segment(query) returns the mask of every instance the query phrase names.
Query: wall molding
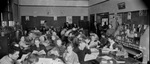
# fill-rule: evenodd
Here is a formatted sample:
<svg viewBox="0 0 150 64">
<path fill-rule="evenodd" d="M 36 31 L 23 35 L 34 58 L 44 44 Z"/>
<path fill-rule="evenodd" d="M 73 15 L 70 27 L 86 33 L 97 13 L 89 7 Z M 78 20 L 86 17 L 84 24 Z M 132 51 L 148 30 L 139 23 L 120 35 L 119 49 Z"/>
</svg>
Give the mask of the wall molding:
<svg viewBox="0 0 150 64">
<path fill-rule="evenodd" d="M 88 6 L 58 6 L 46 5 L 18 5 L 21 7 L 75 7 L 84 8 L 88 8 Z"/>
<path fill-rule="evenodd" d="M 99 2 L 88 6 L 91 7 L 104 3 L 110 0 L 106 0 L 101 2 Z"/>
<path fill-rule="evenodd" d="M 63 0 L 66 1 L 90 1 L 88 0 Z"/>
</svg>

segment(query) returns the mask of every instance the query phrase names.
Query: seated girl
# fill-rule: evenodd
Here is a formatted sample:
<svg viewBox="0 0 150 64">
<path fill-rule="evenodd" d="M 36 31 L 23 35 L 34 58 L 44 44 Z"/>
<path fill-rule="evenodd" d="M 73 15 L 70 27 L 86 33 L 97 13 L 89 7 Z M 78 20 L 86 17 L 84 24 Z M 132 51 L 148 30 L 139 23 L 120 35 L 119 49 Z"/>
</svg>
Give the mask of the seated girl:
<svg viewBox="0 0 150 64">
<path fill-rule="evenodd" d="M 35 44 L 31 45 L 32 53 L 35 54 L 41 55 L 42 54 L 46 54 L 47 51 L 44 45 L 40 44 L 40 41 L 37 37 L 34 41 L 34 43 Z"/>
<path fill-rule="evenodd" d="M 112 51 L 118 51 L 118 48 L 116 47 L 117 43 L 115 43 L 115 42 L 112 38 L 108 38 L 108 42 L 110 42 L 102 49 L 106 49 Z"/>
<path fill-rule="evenodd" d="M 88 46 L 85 41 L 81 40 L 81 42 L 80 40 L 74 44 L 78 47 L 74 48 L 74 52 L 77 54 L 80 64 L 85 64 L 86 62 L 84 60 L 86 54 L 91 54 L 91 52 Z"/>
<path fill-rule="evenodd" d="M 62 57 L 64 52 L 65 52 L 65 46 L 62 45 L 62 41 L 59 39 L 57 40 L 56 40 L 55 44 L 56 42 L 56 44 L 54 48 L 52 50 L 48 51 L 48 56 L 53 54 L 59 57 Z"/>
<path fill-rule="evenodd" d="M 65 62 L 67 64 L 80 64 L 78 58 L 77 54 L 73 51 L 73 47 L 74 49 L 73 44 L 69 43 L 67 47 L 67 53 L 64 54 Z"/>
<path fill-rule="evenodd" d="M 90 48 L 93 48 L 94 46 L 94 48 L 98 46 L 99 43 L 100 45 L 100 43 L 99 39 L 97 35 L 93 33 L 90 33 L 90 39 L 91 39 L 89 43 L 88 43 Z"/>
</svg>

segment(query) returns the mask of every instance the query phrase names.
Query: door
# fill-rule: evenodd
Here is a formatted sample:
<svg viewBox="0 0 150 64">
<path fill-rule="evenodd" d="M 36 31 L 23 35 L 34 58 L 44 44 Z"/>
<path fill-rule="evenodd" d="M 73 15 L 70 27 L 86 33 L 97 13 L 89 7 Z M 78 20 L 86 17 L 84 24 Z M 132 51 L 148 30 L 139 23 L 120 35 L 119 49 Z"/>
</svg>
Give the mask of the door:
<svg viewBox="0 0 150 64">
<path fill-rule="evenodd" d="M 100 18 L 99 17 L 100 20 L 99 21 L 102 25 L 102 23 L 104 19 L 108 19 L 108 22 L 107 22 L 109 25 L 109 12 L 106 12 L 97 14 L 98 15 L 97 18 L 97 20 L 99 16 Z"/>
<path fill-rule="evenodd" d="M 92 14 L 90 16 L 90 31 L 95 32 L 94 21 L 95 23 L 95 16 L 96 15 Z"/>
</svg>

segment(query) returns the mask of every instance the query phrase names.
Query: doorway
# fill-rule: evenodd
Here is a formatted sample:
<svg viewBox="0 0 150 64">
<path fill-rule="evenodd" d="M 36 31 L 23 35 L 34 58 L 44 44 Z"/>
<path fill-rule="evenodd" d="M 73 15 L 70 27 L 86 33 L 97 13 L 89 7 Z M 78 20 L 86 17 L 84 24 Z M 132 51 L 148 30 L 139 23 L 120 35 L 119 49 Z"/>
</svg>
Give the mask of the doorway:
<svg viewBox="0 0 150 64">
<path fill-rule="evenodd" d="M 95 23 L 95 16 L 96 15 L 92 14 L 90 16 L 90 32 L 95 32 L 94 21 Z"/>
</svg>

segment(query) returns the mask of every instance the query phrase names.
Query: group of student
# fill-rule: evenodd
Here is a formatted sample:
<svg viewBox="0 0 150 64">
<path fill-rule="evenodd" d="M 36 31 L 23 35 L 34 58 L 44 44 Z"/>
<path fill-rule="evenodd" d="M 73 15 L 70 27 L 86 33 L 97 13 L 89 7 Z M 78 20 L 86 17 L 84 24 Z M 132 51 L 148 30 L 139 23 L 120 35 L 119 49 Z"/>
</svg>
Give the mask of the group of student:
<svg viewBox="0 0 150 64">
<path fill-rule="evenodd" d="M 94 48 L 98 49 L 99 48 L 110 48 L 114 49 L 114 43 L 115 43 L 112 38 L 106 38 L 105 34 L 104 36 L 103 34 L 100 40 L 98 36 L 98 35 L 94 33 L 89 33 L 89 35 L 85 35 L 84 29 L 80 28 L 72 27 L 74 28 L 63 28 L 59 33 L 60 33 L 58 37 L 58 31 L 57 33 L 55 30 L 49 28 L 49 29 L 44 32 L 41 31 L 36 29 L 37 30 L 31 30 L 28 34 L 27 36 L 22 36 L 19 43 L 13 43 L 11 47 L 11 49 L 8 55 L 4 56 L 0 61 L 0 64 L 12 64 L 17 63 L 15 64 L 20 64 L 25 61 L 25 59 L 34 57 L 38 58 L 40 56 L 55 59 L 60 59 L 62 63 L 67 64 L 99 64 L 99 62 L 95 60 L 85 61 L 84 60 L 86 54 L 90 54 L 94 52 L 100 52 L 98 51 L 94 51 L 90 49 Z M 29 61 L 33 64 L 37 62 L 36 60 L 31 60 Z M 115 50 L 118 50 L 117 46 L 116 48 L 115 46 Z M 22 57 L 25 55 L 27 55 L 27 57 Z M 106 39 L 106 42 L 102 41 Z M 101 40 L 102 38 L 103 40 Z"/>
</svg>

